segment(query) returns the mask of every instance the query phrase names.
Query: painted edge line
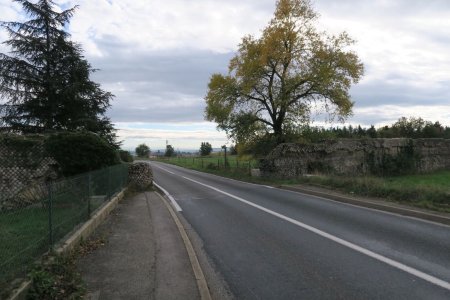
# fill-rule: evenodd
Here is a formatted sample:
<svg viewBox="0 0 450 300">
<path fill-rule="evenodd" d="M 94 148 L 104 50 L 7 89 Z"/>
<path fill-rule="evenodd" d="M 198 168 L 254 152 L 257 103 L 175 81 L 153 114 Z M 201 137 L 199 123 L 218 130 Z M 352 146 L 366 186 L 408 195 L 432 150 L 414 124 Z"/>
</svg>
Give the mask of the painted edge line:
<svg viewBox="0 0 450 300">
<path fill-rule="evenodd" d="M 154 181 L 153 180 L 154 185 L 164 193 L 169 199 L 176 210 L 176 211 L 181 212 L 182 210 L 182 209 L 176 201 L 168 192 L 168 191 L 163 188 Z"/>
<path fill-rule="evenodd" d="M 450 291 L 450 283 L 428 274 L 381 255 L 345 240 L 335 236 L 316 228 L 291 218 L 254 203 L 216 188 L 212 186 L 205 184 L 187 177 L 183 176 L 185 179 L 203 186 L 230 197 L 241 202 L 265 212 L 279 218 L 298 226 L 337 243 L 351 249 L 363 254 L 410 274 L 422 279 L 428 282 L 441 287 Z"/>
<path fill-rule="evenodd" d="M 203 300 L 212 300 L 210 293 L 207 282 L 192 244 L 181 222 L 171 206 L 160 194 L 156 192 L 156 193 L 160 198 L 165 205 L 173 219 L 179 231 L 183 241 L 188 254 L 189 258 L 196 280 L 198 289 L 200 294 L 200 298 Z"/>
</svg>

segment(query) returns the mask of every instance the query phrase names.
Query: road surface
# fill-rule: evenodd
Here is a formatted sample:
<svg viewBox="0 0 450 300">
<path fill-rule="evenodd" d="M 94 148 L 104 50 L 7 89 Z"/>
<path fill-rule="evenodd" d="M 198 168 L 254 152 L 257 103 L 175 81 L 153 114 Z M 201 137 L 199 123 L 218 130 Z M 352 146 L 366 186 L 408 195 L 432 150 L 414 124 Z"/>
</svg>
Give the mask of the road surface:
<svg viewBox="0 0 450 300">
<path fill-rule="evenodd" d="M 264 186 L 245 183 L 152 161 L 155 182 L 166 190 L 173 198 L 175 205 L 203 241 L 206 252 L 227 283 L 237 299 L 450 299 L 450 227 L 416 219 L 359 207 L 299 193 Z"/>
</svg>

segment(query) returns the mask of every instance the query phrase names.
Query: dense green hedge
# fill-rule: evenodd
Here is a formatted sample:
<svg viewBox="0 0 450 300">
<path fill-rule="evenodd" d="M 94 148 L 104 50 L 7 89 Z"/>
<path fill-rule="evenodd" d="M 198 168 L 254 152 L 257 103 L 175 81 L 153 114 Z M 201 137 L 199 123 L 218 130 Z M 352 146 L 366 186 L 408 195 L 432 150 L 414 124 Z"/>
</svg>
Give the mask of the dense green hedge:
<svg viewBox="0 0 450 300">
<path fill-rule="evenodd" d="M 44 139 L 44 136 L 40 135 L 27 135 L 27 136 L 8 134 L 0 134 L 0 166 L 4 167 L 11 166 L 19 166 L 32 168 L 36 166 L 42 156 Z"/>
<path fill-rule="evenodd" d="M 129 151 L 123 150 L 119 150 L 119 153 L 121 161 L 126 162 L 133 162 L 133 158 Z"/>
<path fill-rule="evenodd" d="M 74 175 L 102 168 L 120 163 L 119 155 L 115 149 L 102 138 L 94 133 L 84 132 L 66 132 L 52 135 L 45 141 L 45 149 L 48 155 L 54 158 L 60 165 L 62 173 L 66 176 Z"/>
</svg>

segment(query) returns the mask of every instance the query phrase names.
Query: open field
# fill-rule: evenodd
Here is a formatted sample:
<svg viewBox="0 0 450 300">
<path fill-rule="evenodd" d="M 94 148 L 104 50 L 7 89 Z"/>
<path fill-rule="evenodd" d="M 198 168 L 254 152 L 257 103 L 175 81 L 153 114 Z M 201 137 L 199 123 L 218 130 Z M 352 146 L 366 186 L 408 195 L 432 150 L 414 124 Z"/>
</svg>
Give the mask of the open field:
<svg viewBox="0 0 450 300">
<path fill-rule="evenodd" d="M 227 157 L 229 166 L 225 168 L 223 156 L 213 156 L 211 157 L 179 157 L 158 159 L 160 161 L 176 165 L 187 168 L 245 181 L 264 184 L 281 185 L 309 184 L 338 190 L 345 193 L 356 195 L 376 197 L 417 207 L 446 212 L 450 212 L 450 171 L 441 171 L 428 174 L 422 174 L 392 177 L 377 177 L 373 176 L 361 177 L 327 176 L 311 176 L 288 180 L 257 178 L 250 176 L 250 168 L 258 168 L 258 160 L 250 158 L 240 159 L 236 156 L 231 156 Z"/>
<path fill-rule="evenodd" d="M 188 167 L 207 168 L 214 169 L 212 168 L 225 169 L 225 157 L 222 155 L 211 155 L 213 156 L 195 157 L 179 157 L 163 158 L 159 160 L 173 164 L 176 164 Z M 258 160 L 250 157 L 246 157 L 240 158 L 234 154 L 233 156 L 227 155 L 227 168 L 250 168 L 258 168 Z"/>
<path fill-rule="evenodd" d="M 172 164 L 191 169 L 227 177 L 249 181 L 252 180 L 250 173 L 251 168 L 259 168 L 258 160 L 251 157 L 243 157 L 241 158 L 235 155 L 233 156 L 227 156 L 227 163 L 225 163 L 225 159 L 223 155 L 217 155 L 199 157 L 183 157 L 159 158 L 158 161 Z"/>
</svg>

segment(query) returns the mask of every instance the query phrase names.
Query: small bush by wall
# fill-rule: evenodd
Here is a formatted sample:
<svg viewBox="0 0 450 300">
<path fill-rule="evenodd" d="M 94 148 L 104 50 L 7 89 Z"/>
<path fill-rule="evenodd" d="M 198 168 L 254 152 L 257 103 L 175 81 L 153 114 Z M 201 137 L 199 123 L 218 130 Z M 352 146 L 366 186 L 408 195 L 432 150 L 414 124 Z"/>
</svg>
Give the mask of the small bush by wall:
<svg viewBox="0 0 450 300">
<path fill-rule="evenodd" d="M 412 140 L 409 140 L 405 146 L 398 148 L 396 155 L 384 152 L 377 158 L 377 156 L 374 151 L 370 152 L 367 156 L 366 162 L 369 168 L 370 173 L 375 175 L 382 176 L 392 176 L 409 174 L 413 174 L 418 172 L 418 166 L 420 162 L 420 156 L 415 149 Z"/>
<path fill-rule="evenodd" d="M 26 135 L 28 136 L 6 134 L 4 135 L 0 135 L 0 166 L 3 167 L 20 165 L 22 167 L 34 167 L 39 164 L 39 162 L 42 158 L 43 150 L 44 136 L 36 135 Z"/>
<path fill-rule="evenodd" d="M 129 151 L 123 150 L 119 150 L 119 154 L 121 161 L 126 162 L 133 162 L 133 158 Z"/>
</svg>

